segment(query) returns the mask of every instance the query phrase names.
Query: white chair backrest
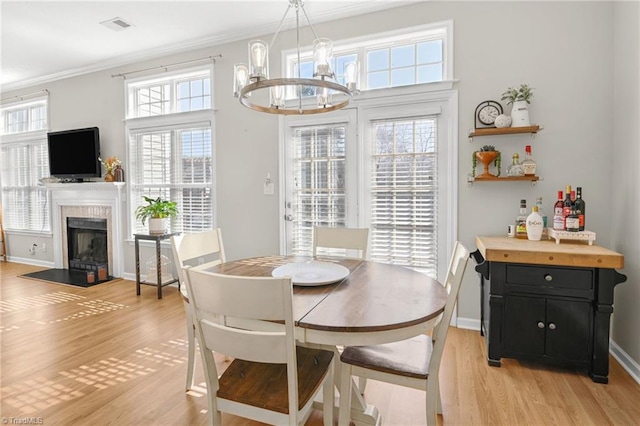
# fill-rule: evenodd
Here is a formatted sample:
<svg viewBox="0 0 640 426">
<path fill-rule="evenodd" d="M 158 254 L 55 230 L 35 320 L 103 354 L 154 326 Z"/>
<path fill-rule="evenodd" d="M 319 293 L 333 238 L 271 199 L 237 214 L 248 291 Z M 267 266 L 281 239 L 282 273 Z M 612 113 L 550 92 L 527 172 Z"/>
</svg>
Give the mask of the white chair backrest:
<svg viewBox="0 0 640 426">
<path fill-rule="evenodd" d="M 313 238 L 313 256 L 317 256 L 318 248 L 328 248 L 352 250 L 359 250 L 361 254 L 356 258 L 365 259 L 367 255 L 369 228 L 341 228 L 319 227 L 314 227 Z"/>
<path fill-rule="evenodd" d="M 222 237 L 220 228 L 197 233 L 184 234 L 171 237 L 174 260 L 181 284 L 185 286 L 185 279 L 183 272 L 183 268 L 188 265 L 194 266 L 200 264 L 205 264 L 212 266 L 226 262 L 226 259 Z"/>
<path fill-rule="evenodd" d="M 201 342 L 206 349 L 236 358 L 254 362 L 286 364 L 289 386 L 289 395 L 290 413 L 297 412 L 298 395 L 296 361 L 296 352 L 292 306 L 293 291 L 290 278 L 250 277 L 225 275 L 204 271 L 199 268 L 185 268 L 187 276 L 186 281 L 191 302 L 190 306 L 192 314 L 196 320 Z M 284 331 L 262 331 L 258 329 L 237 328 L 207 320 L 216 315 L 240 319 L 284 322 Z"/>
<path fill-rule="evenodd" d="M 460 242 L 456 242 L 453 251 L 444 285 L 448 293 L 448 296 L 442 319 L 434 330 L 434 334 L 432 337 L 434 341 L 433 351 L 429 368 L 429 374 L 437 374 L 439 367 L 443 350 L 451 319 L 470 253 L 468 249 Z"/>
</svg>

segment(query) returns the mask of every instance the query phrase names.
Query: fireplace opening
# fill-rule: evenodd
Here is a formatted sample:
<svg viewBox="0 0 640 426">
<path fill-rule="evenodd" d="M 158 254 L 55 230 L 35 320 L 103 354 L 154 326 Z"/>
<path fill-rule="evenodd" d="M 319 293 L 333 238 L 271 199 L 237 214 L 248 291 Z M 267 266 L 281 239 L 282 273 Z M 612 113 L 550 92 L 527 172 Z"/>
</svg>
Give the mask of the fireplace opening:
<svg viewBox="0 0 640 426">
<path fill-rule="evenodd" d="M 85 218 L 67 217 L 67 234 L 68 248 L 69 270 L 95 271 L 99 276 L 105 276 L 108 269 L 107 220 L 96 218 Z"/>
</svg>

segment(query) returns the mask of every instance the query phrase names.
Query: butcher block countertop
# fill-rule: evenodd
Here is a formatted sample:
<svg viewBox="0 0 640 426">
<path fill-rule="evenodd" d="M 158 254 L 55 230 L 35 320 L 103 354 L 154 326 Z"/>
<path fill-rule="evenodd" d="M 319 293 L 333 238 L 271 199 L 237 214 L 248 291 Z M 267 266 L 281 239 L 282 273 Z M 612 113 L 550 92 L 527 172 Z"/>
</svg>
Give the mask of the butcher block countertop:
<svg viewBox="0 0 640 426">
<path fill-rule="evenodd" d="M 582 242 L 563 242 L 556 244 L 554 240 L 531 241 L 517 238 L 476 236 L 476 245 L 485 260 L 495 262 L 535 264 L 580 267 L 620 269 L 624 267 L 624 255 L 596 245 L 588 245 Z"/>
</svg>

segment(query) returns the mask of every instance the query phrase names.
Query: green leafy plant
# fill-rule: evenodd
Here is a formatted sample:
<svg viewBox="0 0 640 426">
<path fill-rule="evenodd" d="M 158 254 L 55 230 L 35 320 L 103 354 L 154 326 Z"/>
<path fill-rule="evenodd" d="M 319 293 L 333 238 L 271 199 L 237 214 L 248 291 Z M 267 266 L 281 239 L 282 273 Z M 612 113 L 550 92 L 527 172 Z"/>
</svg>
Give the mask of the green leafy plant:
<svg viewBox="0 0 640 426">
<path fill-rule="evenodd" d="M 517 101 L 525 101 L 530 105 L 530 100 L 533 96 L 533 89 L 526 84 L 521 84 L 519 88 L 509 87 L 502 95 L 501 101 L 507 101 L 507 104 L 511 104 Z"/>
<path fill-rule="evenodd" d="M 483 145 L 485 146 L 481 147 L 480 152 L 492 152 L 496 151 L 495 146 L 491 145 Z"/>
<path fill-rule="evenodd" d="M 147 219 L 166 218 L 172 218 L 176 217 L 178 213 L 177 204 L 176 202 L 165 200 L 160 197 L 154 199 L 144 196 L 143 198 L 149 204 L 138 206 L 135 212 L 136 218 L 141 220 L 143 225 L 144 225 Z"/>
</svg>

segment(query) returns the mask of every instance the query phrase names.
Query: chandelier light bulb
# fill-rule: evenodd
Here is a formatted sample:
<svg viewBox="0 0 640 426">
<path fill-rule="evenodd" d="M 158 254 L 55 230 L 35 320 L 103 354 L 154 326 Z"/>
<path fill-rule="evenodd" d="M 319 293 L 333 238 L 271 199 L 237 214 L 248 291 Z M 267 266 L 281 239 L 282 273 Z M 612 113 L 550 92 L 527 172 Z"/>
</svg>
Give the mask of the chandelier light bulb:
<svg viewBox="0 0 640 426">
<path fill-rule="evenodd" d="M 359 92 L 359 62 L 355 61 L 356 62 L 350 62 L 346 64 L 344 69 L 345 79 L 345 84 L 351 92 Z"/>
<path fill-rule="evenodd" d="M 249 55 L 251 72 L 250 77 L 253 78 L 268 78 L 268 47 L 267 43 L 261 40 L 256 40 L 249 42 Z"/>
<path fill-rule="evenodd" d="M 234 65 L 234 90 L 233 94 L 235 97 L 239 97 L 240 91 L 248 84 L 249 80 L 249 74 L 247 65 L 243 63 L 239 63 Z"/>
<path fill-rule="evenodd" d="M 330 62 L 332 55 L 332 50 L 333 44 L 331 40 L 327 38 L 319 38 L 314 41 L 314 51 L 315 71 L 314 76 L 331 77 L 332 73 L 330 69 Z"/>
<path fill-rule="evenodd" d="M 271 103 L 271 107 L 276 108 L 280 108 L 284 107 L 285 103 L 284 88 L 283 86 L 274 86 L 270 88 Z"/>
</svg>

